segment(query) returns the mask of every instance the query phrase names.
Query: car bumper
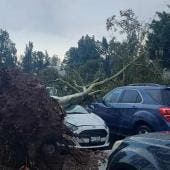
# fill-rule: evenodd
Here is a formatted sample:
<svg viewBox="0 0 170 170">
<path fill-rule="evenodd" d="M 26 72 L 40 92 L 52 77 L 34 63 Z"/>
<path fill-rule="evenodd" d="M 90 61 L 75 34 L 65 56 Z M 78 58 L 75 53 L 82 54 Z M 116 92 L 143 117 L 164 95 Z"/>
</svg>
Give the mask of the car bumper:
<svg viewBox="0 0 170 170">
<path fill-rule="evenodd" d="M 88 126 L 84 126 L 86 127 L 79 127 L 79 129 L 75 132 L 74 133 L 74 138 L 73 136 L 72 140 L 75 146 L 74 147 L 81 149 L 91 149 L 104 148 L 109 146 L 109 129 L 104 126 L 92 126 L 94 127 Z"/>
<path fill-rule="evenodd" d="M 166 122 L 163 124 L 164 125 L 159 128 L 161 129 L 155 129 L 158 131 L 170 131 L 170 122 Z"/>
<path fill-rule="evenodd" d="M 104 145 L 90 146 L 91 145 L 87 146 L 82 146 L 78 144 L 74 147 L 76 148 L 83 149 L 97 149 L 106 148 L 111 144 L 109 143 L 110 142 L 104 144 Z"/>
</svg>

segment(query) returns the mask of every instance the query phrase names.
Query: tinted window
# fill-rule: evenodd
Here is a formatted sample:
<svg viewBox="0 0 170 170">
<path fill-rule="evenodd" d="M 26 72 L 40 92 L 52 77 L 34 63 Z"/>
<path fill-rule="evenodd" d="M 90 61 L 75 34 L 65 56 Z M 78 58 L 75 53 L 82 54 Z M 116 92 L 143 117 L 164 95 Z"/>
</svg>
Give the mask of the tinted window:
<svg viewBox="0 0 170 170">
<path fill-rule="evenodd" d="M 139 103 L 143 100 L 142 99 L 139 93 L 137 92 L 139 91 L 133 90 L 125 90 L 125 91 L 120 101 L 122 103 Z"/>
<path fill-rule="evenodd" d="M 162 90 L 156 89 L 151 89 L 145 90 L 150 97 L 151 97 L 154 102 L 155 103 L 163 105 L 167 105 L 170 106 L 170 89 L 168 88 L 166 89 L 160 89 Z"/>
<path fill-rule="evenodd" d="M 105 102 L 108 103 L 117 103 L 121 94 L 123 90 L 121 89 L 117 89 L 111 92 L 105 97 L 104 98 Z"/>
</svg>

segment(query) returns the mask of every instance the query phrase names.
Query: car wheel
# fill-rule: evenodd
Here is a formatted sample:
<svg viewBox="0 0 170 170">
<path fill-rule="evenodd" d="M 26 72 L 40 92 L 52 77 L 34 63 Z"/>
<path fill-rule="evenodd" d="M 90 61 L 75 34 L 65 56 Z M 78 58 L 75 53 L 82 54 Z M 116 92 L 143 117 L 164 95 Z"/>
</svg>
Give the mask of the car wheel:
<svg viewBox="0 0 170 170">
<path fill-rule="evenodd" d="M 138 126 L 136 130 L 136 134 L 144 134 L 152 132 L 152 129 L 147 125 L 142 125 Z"/>
</svg>

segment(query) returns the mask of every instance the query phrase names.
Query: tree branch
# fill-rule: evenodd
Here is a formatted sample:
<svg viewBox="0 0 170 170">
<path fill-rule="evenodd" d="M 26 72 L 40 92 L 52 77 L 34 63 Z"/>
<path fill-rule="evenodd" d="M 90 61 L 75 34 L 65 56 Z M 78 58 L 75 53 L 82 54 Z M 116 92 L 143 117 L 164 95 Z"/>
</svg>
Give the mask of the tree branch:
<svg viewBox="0 0 170 170">
<path fill-rule="evenodd" d="M 96 79 L 88 85 L 85 86 L 87 87 L 91 86 L 90 85 L 95 83 L 99 81 L 100 78 L 98 78 Z"/>
<path fill-rule="evenodd" d="M 95 91 L 94 91 L 88 94 L 88 95 L 92 96 L 103 91 L 104 90 L 97 90 Z"/>
<path fill-rule="evenodd" d="M 82 97 L 89 94 L 89 93 L 93 93 L 92 90 L 96 87 L 104 84 L 116 78 L 124 72 L 122 71 L 124 71 L 128 68 L 142 56 L 143 55 L 140 55 L 134 59 L 129 63 L 122 68 L 122 69 L 112 76 L 101 81 L 91 84 L 87 89 L 82 92 L 79 92 L 74 94 L 61 97 L 56 96 L 52 96 L 53 98 L 58 100 L 61 104 L 65 105 L 72 100 L 74 100 L 74 99 Z M 97 91 L 94 92 L 97 93 Z"/>
<path fill-rule="evenodd" d="M 91 94 L 99 92 L 98 90 L 97 90 L 93 92 L 93 89 L 97 87 L 115 79 L 119 76 L 127 69 L 132 65 L 139 59 L 143 56 L 141 53 L 143 49 L 144 44 L 145 46 L 146 37 L 143 37 L 143 40 L 139 43 L 138 48 L 138 50 L 136 56 L 131 57 L 134 58 L 120 70 L 115 74 L 112 76 L 101 81 L 93 81 L 95 82 L 88 86 L 86 86 L 85 85 L 83 90 L 82 92 L 78 92 L 74 94 L 61 97 L 53 96 L 53 98 L 58 99 L 60 103 L 65 105 L 72 100 L 74 100 L 81 97 L 81 98 L 91 93 Z M 87 87 L 86 89 L 85 86 L 86 87 Z"/>
<path fill-rule="evenodd" d="M 76 81 L 73 81 L 74 85 L 78 88 L 84 89 L 83 88 L 85 87 L 83 86 L 78 85 Z"/>
<path fill-rule="evenodd" d="M 102 85 L 116 78 L 120 75 L 128 68 L 134 63 L 141 57 L 141 55 L 139 56 L 134 59 L 129 63 L 122 68 L 122 69 L 112 76 L 101 81 L 91 84 L 91 87 L 90 85 L 89 90 L 101 85 Z"/>
<path fill-rule="evenodd" d="M 65 84 L 69 87 L 73 89 L 73 90 L 77 92 L 82 92 L 70 83 L 69 82 L 64 80 L 60 78 L 55 80 L 49 81 L 50 82 L 55 82 L 59 81 L 63 83 L 64 84 Z"/>
</svg>

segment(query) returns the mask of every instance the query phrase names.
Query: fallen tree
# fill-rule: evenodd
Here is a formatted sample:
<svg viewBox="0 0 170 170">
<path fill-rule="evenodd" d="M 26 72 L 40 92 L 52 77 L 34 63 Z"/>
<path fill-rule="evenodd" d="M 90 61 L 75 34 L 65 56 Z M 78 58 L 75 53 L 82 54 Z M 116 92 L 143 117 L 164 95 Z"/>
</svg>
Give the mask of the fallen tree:
<svg viewBox="0 0 170 170">
<path fill-rule="evenodd" d="M 65 169 L 71 166 L 70 162 L 68 166 L 65 162 L 64 164 L 65 158 L 72 160 L 71 162 L 76 162 L 77 168 L 84 167 L 97 167 L 98 162 L 98 158 L 93 157 L 93 160 L 90 156 L 91 152 L 82 152 L 74 148 L 70 149 L 67 145 L 71 142 L 67 136 L 71 134 L 68 129 L 64 126 L 63 122 L 65 113 L 59 103 L 48 95 L 46 89 L 36 77 L 32 75 L 24 73 L 17 69 L 6 69 L 4 70 L 0 70 L 0 136 L 0 165 L 6 166 L 17 170 L 21 167 L 25 168 L 29 166 L 29 169 L 54 170 L 59 170 L 63 168 L 64 165 Z"/>
<path fill-rule="evenodd" d="M 75 102 L 76 100 L 80 100 L 84 98 L 85 96 L 89 95 L 93 95 L 101 91 L 102 90 L 93 90 L 96 88 L 100 86 L 110 82 L 111 81 L 116 81 L 114 80 L 122 74 L 130 67 L 141 58 L 142 58 L 145 52 L 144 47 L 145 49 L 145 43 L 147 34 L 146 33 L 144 34 L 143 32 L 143 35 L 141 39 L 138 44 L 138 48 L 137 51 L 136 56 L 133 56 L 131 61 L 128 63 L 121 69 L 118 72 L 111 76 L 103 80 L 99 81 L 98 79 L 93 82 L 89 85 L 83 86 L 77 85 L 74 81 L 74 86 L 68 82 L 62 79 L 52 80 L 55 81 L 61 81 L 69 87 L 76 91 L 76 93 L 69 95 L 60 97 L 58 96 L 51 96 L 55 99 L 61 103 L 61 104 L 66 106 L 70 104 Z"/>
<path fill-rule="evenodd" d="M 138 19 L 134 12 L 130 9 L 127 10 L 121 11 L 120 12 L 120 17 L 118 18 L 114 15 L 108 18 L 106 24 L 107 30 L 110 31 L 117 32 L 121 35 L 123 35 L 124 42 L 126 45 L 125 51 L 123 56 L 115 56 L 121 58 L 127 58 L 126 63 L 122 62 L 122 67 L 119 71 L 112 75 L 102 80 L 97 79 L 90 84 L 81 86 L 75 82 L 75 81 L 71 83 L 61 78 L 56 80 L 52 80 L 51 82 L 57 81 L 56 82 L 60 81 L 75 92 L 74 94 L 63 96 L 53 96 L 53 98 L 58 100 L 61 104 L 66 106 L 72 103 L 74 103 L 83 99 L 87 96 L 96 94 L 102 90 L 97 87 L 103 86 L 111 81 L 115 81 L 119 76 L 123 75 L 124 78 L 125 72 L 126 71 L 132 66 L 139 60 L 143 57 L 147 56 L 146 44 L 148 32 L 148 25 L 138 21 Z M 105 54 L 104 52 L 105 58 L 111 57 L 109 56 L 113 54 L 108 54 L 108 50 Z M 144 63 L 149 63 L 150 61 L 148 60 Z M 131 52 L 127 51 L 131 48 Z M 112 38 L 115 39 L 115 37 Z"/>
</svg>

